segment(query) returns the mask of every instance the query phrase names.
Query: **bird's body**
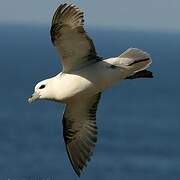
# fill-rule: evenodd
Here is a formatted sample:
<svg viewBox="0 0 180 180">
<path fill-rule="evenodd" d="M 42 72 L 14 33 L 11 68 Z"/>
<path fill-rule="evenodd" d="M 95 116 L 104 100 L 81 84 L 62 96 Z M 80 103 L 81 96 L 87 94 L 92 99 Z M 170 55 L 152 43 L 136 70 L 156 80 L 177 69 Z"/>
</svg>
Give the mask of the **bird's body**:
<svg viewBox="0 0 180 180">
<path fill-rule="evenodd" d="M 112 86 L 112 85 L 125 79 L 132 79 L 140 77 L 152 77 L 152 73 L 146 70 L 151 63 L 151 57 L 145 52 L 136 48 L 130 48 L 119 56 L 114 58 L 104 59 L 98 57 L 93 43 L 84 30 L 83 25 L 83 14 L 76 6 L 64 4 L 59 6 L 55 13 L 52 21 L 51 34 L 51 38 L 54 45 L 57 49 L 62 59 L 63 71 L 54 77 L 39 82 L 35 87 L 34 94 L 29 100 L 29 103 L 37 99 L 44 99 L 61 102 L 65 104 L 65 109 L 63 117 L 63 133 L 68 155 L 74 170 L 79 176 L 83 168 L 90 159 L 97 139 L 96 113 L 98 104 L 102 92 L 106 89 Z"/>
<path fill-rule="evenodd" d="M 90 65 L 85 66 L 81 68 L 68 73 L 64 73 L 62 72 L 55 76 L 45 81 L 49 81 L 48 85 L 50 86 L 50 90 L 48 91 L 52 94 L 50 94 L 48 99 L 65 103 L 73 99 L 74 98 L 83 97 L 81 96 L 89 97 L 103 91 L 114 84 L 118 82 L 119 83 L 120 81 L 133 74 L 135 66 L 125 66 L 122 62 L 122 58 L 118 57 L 114 57 L 116 58 L 111 58 L 96 62 Z M 147 65 L 147 62 L 142 64 L 142 68 L 146 63 Z"/>
</svg>

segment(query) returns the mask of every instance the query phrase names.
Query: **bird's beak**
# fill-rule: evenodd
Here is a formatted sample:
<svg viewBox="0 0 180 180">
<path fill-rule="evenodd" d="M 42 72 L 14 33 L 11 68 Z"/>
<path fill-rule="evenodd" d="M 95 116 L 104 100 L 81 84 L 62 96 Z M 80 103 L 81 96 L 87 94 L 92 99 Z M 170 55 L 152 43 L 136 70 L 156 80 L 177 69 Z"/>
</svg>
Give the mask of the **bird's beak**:
<svg viewBox="0 0 180 180">
<path fill-rule="evenodd" d="M 28 98 L 28 102 L 31 103 L 38 99 L 40 97 L 39 93 L 35 93 L 37 92 L 33 93 L 31 97 Z"/>
</svg>

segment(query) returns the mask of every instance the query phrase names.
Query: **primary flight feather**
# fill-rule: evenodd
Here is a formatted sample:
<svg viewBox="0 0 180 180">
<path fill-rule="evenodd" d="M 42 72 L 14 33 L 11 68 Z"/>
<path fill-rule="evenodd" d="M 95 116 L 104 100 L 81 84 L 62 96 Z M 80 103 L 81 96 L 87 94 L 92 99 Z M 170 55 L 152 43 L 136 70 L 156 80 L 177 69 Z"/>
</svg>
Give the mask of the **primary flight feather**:
<svg viewBox="0 0 180 180">
<path fill-rule="evenodd" d="M 30 103 L 38 99 L 44 99 L 61 102 L 65 104 L 65 108 L 63 118 L 63 134 L 67 152 L 69 158 L 73 168 L 78 176 L 80 176 L 82 170 L 89 160 L 93 152 L 97 138 L 96 113 L 98 104 L 102 91 L 113 85 L 113 84 L 125 79 L 145 78 L 143 77 L 152 78 L 152 73 L 146 70 L 151 63 L 151 57 L 145 52 L 136 48 L 130 48 L 122 54 L 120 56 L 102 60 L 97 54 L 93 42 L 84 30 L 83 25 L 84 24 L 83 13 L 75 5 L 62 4 L 57 9 L 54 15 L 50 32 L 52 41 L 59 54 L 63 68 L 62 72 L 51 78 L 41 81 L 35 86 L 34 93 L 28 100 Z"/>
</svg>

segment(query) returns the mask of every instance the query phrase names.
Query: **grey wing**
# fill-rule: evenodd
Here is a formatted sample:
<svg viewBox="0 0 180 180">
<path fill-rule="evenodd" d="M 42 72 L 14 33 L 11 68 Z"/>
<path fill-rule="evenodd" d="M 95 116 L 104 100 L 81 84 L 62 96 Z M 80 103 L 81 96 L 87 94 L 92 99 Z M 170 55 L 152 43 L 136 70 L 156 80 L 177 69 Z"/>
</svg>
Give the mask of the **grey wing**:
<svg viewBox="0 0 180 180">
<path fill-rule="evenodd" d="M 72 5 L 62 4 L 57 9 L 55 13 L 52 22 L 51 31 L 51 38 L 54 45 L 57 49 L 62 59 L 63 71 L 66 72 L 70 71 L 83 64 L 89 63 L 93 61 L 97 61 L 101 59 L 97 56 L 95 48 L 93 43 L 86 33 L 83 27 L 84 21 L 83 16 L 83 12 L 80 11 L 76 6 Z"/>
<path fill-rule="evenodd" d="M 82 100 L 83 99 L 72 101 L 74 102 L 69 103 L 66 105 L 64 114 L 63 119 L 63 131 L 64 139 L 68 156 L 73 167 L 73 168 L 78 176 L 80 176 L 81 172 L 82 171 L 84 166 L 86 166 L 87 161 L 89 161 L 93 151 L 93 149 L 97 140 L 97 135 L 96 116 L 97 106 L 100 99 L 100 97 L 101 93 L 98 94 L 90 98 Z"/>
</svg>

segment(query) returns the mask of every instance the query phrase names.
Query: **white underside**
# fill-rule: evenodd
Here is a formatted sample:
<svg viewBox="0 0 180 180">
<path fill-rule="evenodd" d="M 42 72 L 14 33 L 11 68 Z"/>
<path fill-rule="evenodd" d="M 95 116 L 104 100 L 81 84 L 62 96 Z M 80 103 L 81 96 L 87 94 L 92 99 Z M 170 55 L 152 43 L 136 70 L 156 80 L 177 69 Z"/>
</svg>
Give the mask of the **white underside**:
<svg viewBox="0 0 180 180">
<path fill-rule="evenodd" d="M 51 85 L 51 93 L 50 95 L 52 100 L 60 101 L 62 102 L 66 102 L 70 99 L 84 96 L 88 97 L 103 91 L 103 90 L 124 79 L 128 76 L 131 75 L 137 71 L 137 69 L 141 70 L 147 68 L 147 66 L 151 63 L 144 62 L 138 63 L 138 68 L 136 63 L 134 66 L 128 66 L 124 64 L 123 63 L 123 58 L 117 57 L 115 58 L 111 58 L 98 62 L 86 67 L 80 69 L 71 73 L 61 73 L 50 80 L 52 80 Z M 113 67 L 111 66 L 114 65 Z"/>
</svg>

